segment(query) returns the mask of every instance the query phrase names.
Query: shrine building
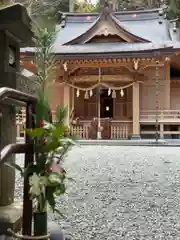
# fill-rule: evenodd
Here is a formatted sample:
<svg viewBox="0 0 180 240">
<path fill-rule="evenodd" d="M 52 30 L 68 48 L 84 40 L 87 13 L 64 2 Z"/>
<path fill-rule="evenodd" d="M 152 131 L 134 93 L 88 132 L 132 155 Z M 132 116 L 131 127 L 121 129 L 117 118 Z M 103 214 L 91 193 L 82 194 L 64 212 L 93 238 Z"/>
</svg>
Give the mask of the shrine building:
<svg viewBox="0 0 180 240">
<path fill-rule="evenodd" d="M 62 20 L 57 27 L 59 30 L 53 49 L 53 53 L 56 54 L 57 64 L 57 78 L 53 86 L 53 98 L 51 104 L 53 113 L 57 105 L 68 105 L 68 116 L 66 120 L 67 126 L 71 127 L 72 132 L 82 139 L 121 139 L 144 138 L 153 138 L 158 131 L 159 138 L 175 138 L 180 137 L 180 34 L 175 22 L 166 20 L 166 9 L 158 9 L 131 11 L 114 12 L 111 4 L 106 1 L 101 13 L 66 13 L 62 16 Z M 32 54 L 31 48 L 25 48 L 22 52 L 24 67 L 31 70 L 31 64 L 30 62 Z"/>
</svg>

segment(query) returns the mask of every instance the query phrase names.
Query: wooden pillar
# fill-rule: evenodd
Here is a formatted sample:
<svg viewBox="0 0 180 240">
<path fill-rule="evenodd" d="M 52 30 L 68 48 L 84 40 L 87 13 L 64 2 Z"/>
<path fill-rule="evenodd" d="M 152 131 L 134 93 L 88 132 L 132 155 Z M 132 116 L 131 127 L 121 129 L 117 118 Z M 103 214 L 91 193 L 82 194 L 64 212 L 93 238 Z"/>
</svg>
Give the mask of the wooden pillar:
<svg viewBox="0 0 180 240">
<path fill-rule="evenodd" d="M 135 139 L 139 139 L 140 137 L 140 108 L 139 97 L 140 99 L 139 94 L 139 83 L 137 82 L 135 82 L 133 86 L 133 131 L 132 138 Z"/>
<path fill-rule="evenodd" d="M 170 92 L 171 88 L 170 83 L 170 62 L 168 62 L 170 61 L 166 62 L 165 69 L 166 67 L 165 72 L 165 86 L 164 101 L 165 101 L 164 104 L 165 109 L 168 110 L 170 109 Z"/>
<path fill-rule="evenodd" d="M 70 87 L 67 85 L 65 85 L 64 88 L 64 105 L 67 106 L 68 111 L 67 112 L 67 116 L 65 120 L 65 125 L 69 127 L 70 123 Z"/>
<path fill-rule="evenodd" d="M 160 123 L 160 139 L 164 139 L 164 124 L 162 123 Z"/>
<path fill-rule="evenodd" d="M 180 126 L 178 126 L 178 132 L 179 132 L 180 132 Z M 178 133 L 178 137 L 180 140 L 180 134 Z"/>
</svg>

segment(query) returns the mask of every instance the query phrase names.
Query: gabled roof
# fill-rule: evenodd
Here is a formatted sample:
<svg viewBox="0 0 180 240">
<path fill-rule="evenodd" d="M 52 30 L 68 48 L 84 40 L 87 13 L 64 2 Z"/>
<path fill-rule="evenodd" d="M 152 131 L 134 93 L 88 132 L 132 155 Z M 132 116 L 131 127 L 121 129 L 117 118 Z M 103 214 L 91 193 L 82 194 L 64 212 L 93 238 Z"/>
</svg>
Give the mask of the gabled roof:
<svg viewBox="0 0 180 240">
<path fill-rule="evenodd" d="M 107 1 L 101 13 L 93 23 L 91 27 L 86 31 L 70 41 L 66 42 L 65 45 L 72 44 L 83 44 L 87 42 L 93 38 L 94 37 L 100 35 L 106 36 L 111 35 L 115 35 L 122 39 L 126 42 L 149 42 L 147 39 L 140 37 L 135 34 L 132 33 L 122 26 L 120 22 L 111 9 L 111 8 Z"/>
<path fill-rule="evenodd" d="M 179 33 L 178 29 L 173 32 L 170 22 L 161 15 L 162 9 L 157 9 L 133 11 L 113 12 L 106 5 L 101 13 L 68 13 L 64 15 L 63 20 L 57 27 L 58 33 L 52 51 L 61 58 L 75 58 L 79 56 L 79 58 L 97 57 L 107 55 L 112 56 L 131 56 L 129 55 L 138 56 L 144 56 L 147 54 L 152 55 L 156 55 L 156 52 L 166 53 L 175 52 L 176 49 L 180 50 Z M 89 41 L 96 36 L 101 36 L 114 35 L 123 41 L 111 42 L 110 38 L 108 39 L 108 43 L 96 42 Z M 27 48 L 22 51 L 28 54 L 33 52 L 31 48 Z M 106 33 L 105 35 L 104 29 L 106 29 Z M 63 28 L 61 27 L 63 22 Z"/>
<path fill-rule="evenodd" d="M 144 41 L 147 42 L 168 41 L 172 39 L 169 32 L 169 25 L 168 20 L 164 19 L 160 19 L 159 13 L 160 9 L 152 9 L 154 10 L 134 11 L 126 11 L 113 13 L 109 13 L 109 17 L 116 25 L 120 32 L 124 31 L 127 35 L 138 38 L 140 43 Z M 70 44 L 77 40 L 82 40 L 83 35 L 85 37 L 89 33 L 97 26 L 100 18 L 103 18 L 104 13 L 100 14 L 96 13 L 66 13 L 65 16 L 65 24 L 64 28 L 59 31 L 55 44 L 59 45 L 63 45 Z"/>
</svg>

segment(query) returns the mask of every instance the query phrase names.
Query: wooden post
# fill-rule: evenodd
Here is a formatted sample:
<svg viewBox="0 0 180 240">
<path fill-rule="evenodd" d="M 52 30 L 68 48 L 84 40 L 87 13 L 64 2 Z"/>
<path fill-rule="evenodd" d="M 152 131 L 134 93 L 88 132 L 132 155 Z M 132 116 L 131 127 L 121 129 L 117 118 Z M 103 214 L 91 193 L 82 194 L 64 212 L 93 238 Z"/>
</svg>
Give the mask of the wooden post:
<svg viewBox="0 0 180 240">
<path fill-rule="evenodd" d="M 97 139 L 101 139 L 102 138 L 101 131 L 101 107 L 100 94 L 100 90 L 101 90 L 99 86 L 98 88 L 98 114 L 97 121 L 98 119 L 97 133 Z"/>
<path fill-rule="evenodd" d="M 140 116 L 140 111 L 139 107 L 140 109 L 139 98 L 139 83 L 137 82 L 135 82 L 133 86 L 133 130 L 132 139 L 139 139 L 140 137 L 140 124 L 139 120 Z"/>
<path fill-rule="evenodd" d="M 164 124 L 162 123 L 160 123 L 160 139 L 164 139 Z"/>
<path fill-rule="evenodd" d="M 165 86 L 164 101 L 164 106 L 166 110 L 170 110 L 170 88 L 171 90 L 170 85 L 170 65 L 169 60 L 167 63 L 166 61 L 165 68 L 166 68 L 165 71 Z"/>
<path fill-rule="evenodd" d="M 68 128 L 70 125 L 70 87 L 67 85 L 65 85 L 64 88 L 64 105 L 67 106 L 67 116 L 65 120 L 65 124 Z"/>
</svg>

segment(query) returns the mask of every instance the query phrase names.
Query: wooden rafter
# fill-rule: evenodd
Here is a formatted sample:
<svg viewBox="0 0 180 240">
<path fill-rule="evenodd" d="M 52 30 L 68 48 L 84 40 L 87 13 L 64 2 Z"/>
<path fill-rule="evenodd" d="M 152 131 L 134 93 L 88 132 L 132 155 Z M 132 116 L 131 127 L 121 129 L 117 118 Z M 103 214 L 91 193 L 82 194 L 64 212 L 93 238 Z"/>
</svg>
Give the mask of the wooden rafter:
<svg viewBox="0 0 180 240">
<path fill-rule="evenodd" d="M 93 78 L 96 79 L 97 77 L 95 73 L 94 76 L 90 74 L 78 74 L 78 70 L 82 68 L 92 69 L 93 68 L 110 68 L 114 69 L 118 68 L 122 68 L 122 67 L 126 69 L 128 74 L 133 75 L 137 74 L 140 75 L 140 74 L 144 75 L 144 69 L 148 68 L 149 67 L 155 67 L 157 66 L 156 59 L 147 59 L 104 59 L 96 60 L 98 59 L 92 60 L 88 60 L 82 61 L 78 60 L 70 61 L 66 62 L 68 70 L 66 74 L 67 76 L 63 78 L 70 82 L 75 81 L 87 81 L 87 79 L 94 81 Z M 161 61 L 159 61 L 158 67 L 162 67 L 165 63 L 164 59 L 161 59 Z M 137 61 L 138 60 L 138 69 L 134 69 L 134 62 L 132 62 L 136 60 Z M 118 74 L 120 73 L 114 73 L 113 76 L 113 80 Z M 111 77 L 107 74 L 103 74 L 108 76 L 109 79 Z"/>
<path fill-rule="evenodd" d="M 59 61 L 60 64 L 66 63 L 69 69 L 87 67 L 95 67 L 93 68 L 102 67 L 113 67 L 116 65 L 121 66 L 125 66 L 133 64 L 134 61 L 137 60 L 144 65 L 156 65 L 156 61 L 157 59 L 153 58 L 140 58 L 142 59 L 134 58 L 117 58 L 119 59 L 113 58 L 106 58 L 102 59 L 93 59 L 85 60 L 87 59 L 81 60 L 76 60 L 78 59 L 72 60 L 71 60 L 63 61 L 65 60 Z M 159 60 L 159 64 L 164 64 L 165 60 L 163 57 L 162 57 L 157 60 Z"/>
</svg>

